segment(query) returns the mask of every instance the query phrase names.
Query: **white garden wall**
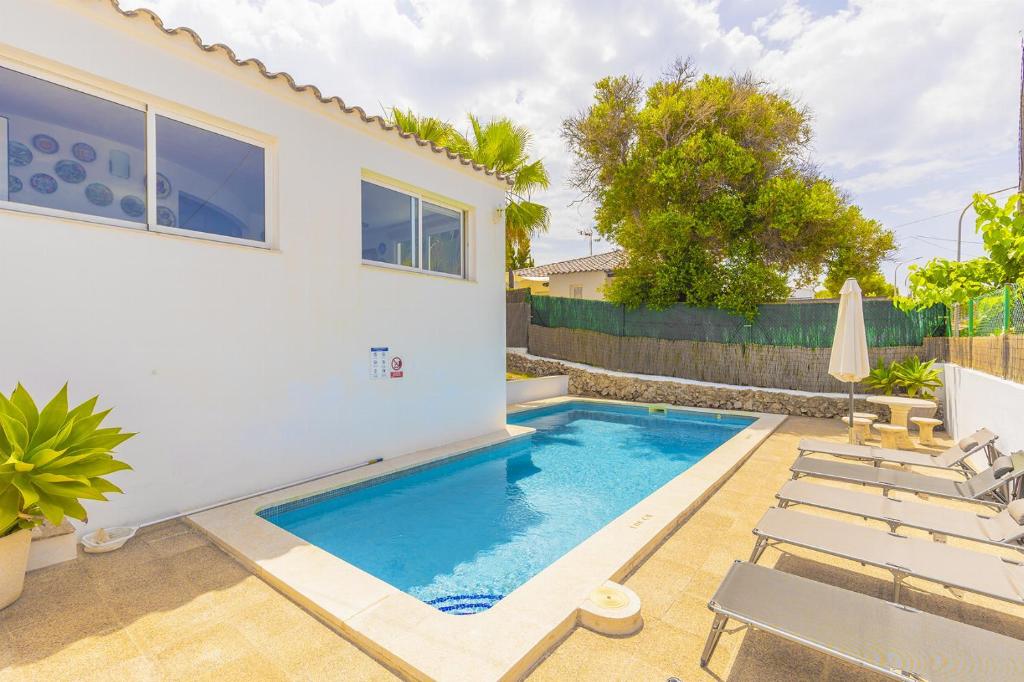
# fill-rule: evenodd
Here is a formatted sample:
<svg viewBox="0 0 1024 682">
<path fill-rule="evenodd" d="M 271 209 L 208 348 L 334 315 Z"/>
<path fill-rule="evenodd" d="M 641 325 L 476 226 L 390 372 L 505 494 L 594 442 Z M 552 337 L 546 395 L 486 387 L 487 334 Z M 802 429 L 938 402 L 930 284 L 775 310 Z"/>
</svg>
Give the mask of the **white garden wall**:
<svg viewBox="0 0 1024 682">
<path fill-rule="evenodd" d="M 282 81 L 269 82 L 253 67 L 236 67 L 221 54 L 203 54 L 186 36 L 166 37 L 146 21 L 121 18 L 105 0 L 33 0 L 5 13 L 0 26 L 0 60 L 19 60 L 85 80 L 128 97 L 159 97 L 170 110 L 244 128 L 270 144 L 277 187 L 269 190 L 276 213 L 268 218 L 274 248 L 267 250 L 0 210 L 0 286 L 5 293 L 3 332 L 0 336 L 0 385 L 6 392 L 19 380 L 43 400 L 69 380 L 75 401 L 99 392 L 102 406 L 116 406 L 109 422 L 141 433 L 119 451 L 136 469 L 112 477 L 127 493 L 108 504 L 88 504 L 93 526 L 144 522 L 355 464 L 492 432 L 503 427 L 505 414 L 503 268 L 503 228 L 496 210 L 504 201 L 501 183 L 288 88 Z M 469 206 L 469 281 L 361 265 L 360 177 L 368 170 Z M 388 346 L 406 361 L 402 379 L 370 380 L 368 365 L 370 346 Z M 397 101 L 401 93 L 380 92 L 380 101 Z M 86 36 L 87 51 L 66 36 Z"/>
<path fill-rule="evenodd" d="M 569 375 L 555 375 L 508 381 L 506 386 L 507 404 L 514 404 L 567 395 L 569 379 Z"/>
<path fill-rule="evenodd" d="M 1024 385 L 1003 379 L 975 370 L 947 363 L 944 368 L 945 396 L 947 427 L 957 438 L 961 438 L 982 427 L 987 427 L 1000 436 L 997 445 L 1002 452 L 1009 453 L 1024 448 Z"/>
</svg>

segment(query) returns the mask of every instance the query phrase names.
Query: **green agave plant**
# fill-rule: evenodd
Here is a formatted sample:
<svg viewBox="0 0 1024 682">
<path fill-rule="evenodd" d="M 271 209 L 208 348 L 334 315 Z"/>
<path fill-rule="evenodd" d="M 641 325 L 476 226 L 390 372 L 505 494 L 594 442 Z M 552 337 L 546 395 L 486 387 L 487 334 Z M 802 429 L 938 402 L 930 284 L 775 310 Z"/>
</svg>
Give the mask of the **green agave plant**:
<svg viewBox="0 0 1024 682">
<path fill-rule="evenodd" d="M 893 394 L 898 385 L 898 379 L 894 370 L 896 363 L 886 365 L 883 359 L 879 358 L 875 367 L 863 381 L 871 390 L 888 395 Z"/>
<path fill-rule="evenodd" d="M 923 363 L 917 356 L 913 356 L 900 363 L 894 363 L 893 371 L 900 385 L 906 392 L 909 397 L 921 397 L 929 400 L 934 397 L 934 389 L 941 387 L 942 383 L 939 371 L 933 367 L 935 359 Z"/>
<path fill-rule="evenodd" d="M 110 411 L 94 412 L 98 395 L 69 410 L 66 384 L 41 411 L 22 385 L 18 385 L 8 398 L 0 391 L 0 537 L 41 524 L 45 519 L 56 525 L 61 523 L 66 515 L 85 522 L 87 513 L 78 500 L 85 499 L 107 501 L 105 493 L 122 493 L 121 489 L 102 477 L 132 467 L 115 459 L 111 450 L 136 434 L 122 432 L 121 428 L 99 428 Z"/>
</svg>

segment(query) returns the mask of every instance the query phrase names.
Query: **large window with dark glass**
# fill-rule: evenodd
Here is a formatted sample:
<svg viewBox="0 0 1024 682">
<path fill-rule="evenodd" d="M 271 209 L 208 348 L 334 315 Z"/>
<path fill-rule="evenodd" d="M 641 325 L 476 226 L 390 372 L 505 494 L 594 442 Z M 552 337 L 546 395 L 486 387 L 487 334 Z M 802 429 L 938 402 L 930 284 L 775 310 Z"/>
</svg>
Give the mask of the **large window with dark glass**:
<svg viewBox="0 0 1024 682">
<path fill-rule="evenodd" d="M 267 241 L 266 206 L 266 151 L 261 145 L 155 112 L 145 104 L 128 104 L 46 80 L 0 65 L 0 207 L 30 211 L 241 243 L 265 245 Z M 151 179 L 148 166 L 156 166 Z M 147 137 L 147 126 L 155 132 Z"/>
<path fill-rule="evenodd" d="M 361 192 L 362 204 L 362 257 L 364 261 L 412 268 L 441 274 L 462 277 L 464 270 L 464 215 L 462 211 L 427 201 L 418 196 L 363 179 Z"/>
<path fill-rule="evenodd" d="M 157 225 L 225 237 L 261 242 L 265 240 L 265 166 L 264 151 L 261 147 L 162 116 L 156 115 Z"/>
<path fill-rule="evenodd" d="M 146 111 L 116 103 L 0 66 L 0 174 L 0 200 L 24 206 L 145 224 L 147 220 L 146 187 L 144 181 L 146 165 Z"/>
</svg>

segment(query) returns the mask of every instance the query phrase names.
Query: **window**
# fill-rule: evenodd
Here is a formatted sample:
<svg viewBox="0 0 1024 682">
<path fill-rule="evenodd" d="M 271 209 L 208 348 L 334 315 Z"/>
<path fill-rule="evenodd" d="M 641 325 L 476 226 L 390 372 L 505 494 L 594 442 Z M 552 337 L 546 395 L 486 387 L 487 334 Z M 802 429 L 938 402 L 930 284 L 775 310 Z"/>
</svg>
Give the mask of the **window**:
<svg viewBox="0 0 1024 682">
<path fill-rule="evenodd" d="M 0 67 L 0 164 L 7 178 L 0 188 L 0 200 L 27 206 L 145 224 L 147 211 L 144 177 L 146 165 L 146 115 L 144 111 L 112 102 L 5 68 Z"/>
<path fill-rule="evenodd" d="M 262 146 L 159 114 L 144 104 L 124 104 L 0 66 L 0 207 L 17 209 L 168 232 L 257 245 L 266 245 L 266 152 Z M 149 179 L 149 167 L 155 166 L 154 179 Z M 147 127 L 155 134 L 147 136 Z"/>
<path fill-rule="evenodd" d="M 436 204 L 413 195 L 364 180 L 362 184 L 362 259 L 366 261 L 406 267 L 462 278 L 464 271 L 464 212 Z"/>
<path fill-rule="evenodd" d="M 258 242 L 265 242 L 265 167 L 264 150 L 259 147 L 157 114 L 156 119 L 157 223 L 162 226 Z"/>
<path fill-rule="evenodd" d="M 571 286 L 571 297 L 579 299 L 583 298 L 583 286 Z"/>
</svg>

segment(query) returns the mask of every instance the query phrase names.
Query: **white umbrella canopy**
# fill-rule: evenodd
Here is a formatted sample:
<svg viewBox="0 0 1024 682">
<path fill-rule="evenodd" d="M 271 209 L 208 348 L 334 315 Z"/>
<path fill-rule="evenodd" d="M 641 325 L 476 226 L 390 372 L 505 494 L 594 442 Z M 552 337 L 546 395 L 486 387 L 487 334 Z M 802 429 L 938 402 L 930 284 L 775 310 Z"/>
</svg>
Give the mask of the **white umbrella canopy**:
<svg viewBox="0 0 1024 682">
<path fill-rule="evenodd" d="M 849 383 L 849 439 L 853 442 L 854 396 L 854 384 L 870 374 L 870 363 L 868 355 L 861 289 L 855 279 L 849 278 L 842 287 L 835 332 L 829 364 L 829 374 L 839 380 Z"/>
</svg>

